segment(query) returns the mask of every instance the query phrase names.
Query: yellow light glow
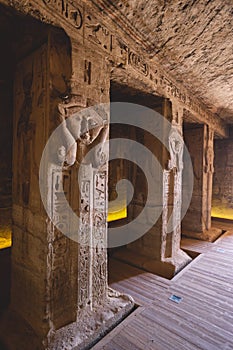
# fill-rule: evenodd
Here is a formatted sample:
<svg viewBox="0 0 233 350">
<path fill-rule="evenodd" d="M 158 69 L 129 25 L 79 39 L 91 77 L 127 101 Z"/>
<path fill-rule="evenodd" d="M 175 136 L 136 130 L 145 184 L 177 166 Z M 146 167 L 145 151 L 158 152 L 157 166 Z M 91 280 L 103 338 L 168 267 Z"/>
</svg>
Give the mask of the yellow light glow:
<svg viewBox="0 0 233 350">
<path fill-rule="evenodd" d="M 0 238 L 0 249 L 8 248 L 11 247 L 12 243 L 12 241 L 13 240 L 9 239 Z"/>
<path fill-rule="evenodd" d="M 228 206 L 222 203 L 214 203 L 212 207 L 211 214 L 212 217 L 225 219 L 232 220 L 233 220 L 233 209 L 228 207 Z"/>
<path fill-rule="evenodd" d="M 0 249 L 2 249 L 11 247 L 12 243 L 12 209 L 10 208 L 0 208 Z"/>
<path fill-rule="evenodd" d="M 0 229 L 0 249 L 8 248 L 11 247 L 12 243 L 12 232 L 10 228 L 9 227 L 5 227 Z"/>
<path fill-rule="evenodd" d="M 125 218 L 127 217 L 127 208 L 126 206 L 117 211 L 111 212 L 113 211 L 109 212 L 108 213 L 107 222 L 109 222 Z"/>
</svg>

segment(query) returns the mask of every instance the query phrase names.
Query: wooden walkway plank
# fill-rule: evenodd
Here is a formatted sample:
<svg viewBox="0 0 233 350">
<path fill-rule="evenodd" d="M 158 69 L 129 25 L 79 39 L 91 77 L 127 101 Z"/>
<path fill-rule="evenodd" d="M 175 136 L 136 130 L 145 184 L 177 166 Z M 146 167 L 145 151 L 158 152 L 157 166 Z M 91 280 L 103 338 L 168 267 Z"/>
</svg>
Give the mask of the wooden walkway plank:
<svg viewBox="0 0 233 350">
<path fill-rule="evenodd" d="M 216 350 L 233 350 L 233 225 L 228 225 L 232 231 L 225 232 L 215 243 L 199 242 L 195 240 L 187 240 L 182 243 L 183 247 L 201 253 L 192 263 L 170 281 L 154 275 L 116 260 L 110 260 L 110 287 L 133 296 L 138 304 L 144 307 L 138 309 L 127 318 L 95 346 L 92 350 Z M 173 302 L 168 298 L 173 294 L 183 297 L 180 303 Z"/>
</svg>

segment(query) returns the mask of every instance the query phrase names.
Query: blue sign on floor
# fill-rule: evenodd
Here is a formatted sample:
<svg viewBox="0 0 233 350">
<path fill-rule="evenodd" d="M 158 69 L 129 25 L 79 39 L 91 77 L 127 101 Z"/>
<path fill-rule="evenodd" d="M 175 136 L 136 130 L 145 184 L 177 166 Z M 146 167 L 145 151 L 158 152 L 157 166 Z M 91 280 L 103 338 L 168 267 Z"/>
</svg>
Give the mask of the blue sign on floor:
<svg viewBox="0 0 233 350">
<path fill-rule="evenodd" d="M 182 297 L 175 295 L 171 295 L 169 299 L 172 301 L 177 302 L 175 303 L 180 303 L 182 301 Z"/>
<path fill-rule="evenodd" d="M 226 252 L 225 251 L 225 250 L 221 248 L 217 248 L 216 251 L 222 253 Z"/>
</svg>

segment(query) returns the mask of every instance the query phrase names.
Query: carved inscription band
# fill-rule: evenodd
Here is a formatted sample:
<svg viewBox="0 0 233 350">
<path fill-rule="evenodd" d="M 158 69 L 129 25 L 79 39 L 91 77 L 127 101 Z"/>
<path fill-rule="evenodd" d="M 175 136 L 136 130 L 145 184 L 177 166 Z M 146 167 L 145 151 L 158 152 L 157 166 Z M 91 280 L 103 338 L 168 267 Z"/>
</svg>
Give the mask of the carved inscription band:
<svg viewBox="0 0 233 350">
<path fill-rule="evenodd" d="M 77 29 L 81 29 L 83 25 L 83 15 L 81 10 L 80 9 L 69 2 L 64 0 L 56 1 L 58 0 L 44 0 L 42 1 L 54 11 L 55 10 L 56 10 Z"/>
</svg>

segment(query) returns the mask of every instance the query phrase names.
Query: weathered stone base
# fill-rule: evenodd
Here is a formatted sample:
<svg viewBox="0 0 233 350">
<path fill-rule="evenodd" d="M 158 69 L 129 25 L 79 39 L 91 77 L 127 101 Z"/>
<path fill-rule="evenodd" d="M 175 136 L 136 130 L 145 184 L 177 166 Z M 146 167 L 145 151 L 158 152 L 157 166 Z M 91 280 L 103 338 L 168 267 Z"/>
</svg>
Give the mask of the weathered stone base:
<svg viewBox="0 0 233 350">
<path fill-rule="evenodd" d="M 55 332 L 50 336 L 48 350 L 80 350 L 88 347 L 99 339 L 110 329 L 115 325 L 131 311 L 134 305 L 133 299 L 129 295 L 124 295 L 110 289 L 109 290 L 109 296 L 106 303 L 91 310 L 86 310 L 82 313 L 80 313 L 80 320 Z"/>
<path fill-rule="evenodd" d="M 214 242 L 223 232 L 221 229 L 212 227 L 211 229 L 203 231 L 204 232 L 199 232 L 182 230 L 182 235 L 186 237 L 197 239 L 210 242 Z"/>
<path fill-rule="evenodd" d="M 87 349 L 116 325 L 134 308 L 134 300 L 129 296 L 115 291 L 109 288 L 108 297 L 105 303 L 95 308 L 83 311 L 78 316 L 79 320 L 60 329 L 55 331 L 51 331 L 46 339 L 40 339 L 29 325 L 13 312 L 9 310 L 3 317 L 0 324 L 0 337 L 7 350 L 80 350 Z"/>
<path fill-rule="evenodd" d="M 118 259 L 127 263 L 134 266 L 168 279 L 170 279 L 173 277 L 192 260 L 183 250 L 179 250 L 174 258 L 167 258 L 166 261 L 159 261 L 144 255 L 134 253 L 127 248 L 124 248 L 119 250 L 114 254 L 114 258 Z"/>
</svg>

